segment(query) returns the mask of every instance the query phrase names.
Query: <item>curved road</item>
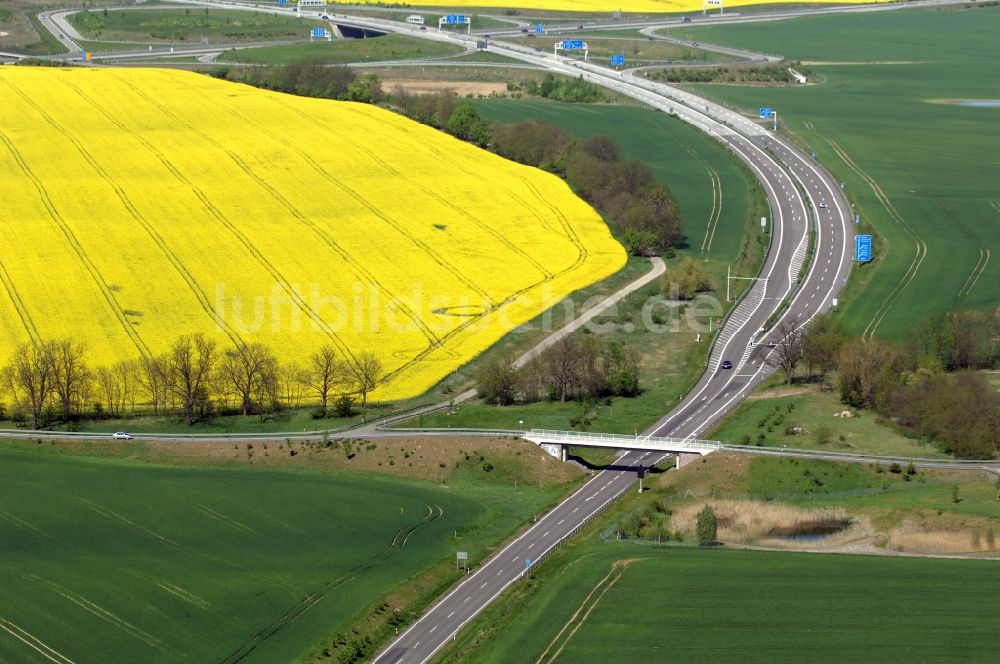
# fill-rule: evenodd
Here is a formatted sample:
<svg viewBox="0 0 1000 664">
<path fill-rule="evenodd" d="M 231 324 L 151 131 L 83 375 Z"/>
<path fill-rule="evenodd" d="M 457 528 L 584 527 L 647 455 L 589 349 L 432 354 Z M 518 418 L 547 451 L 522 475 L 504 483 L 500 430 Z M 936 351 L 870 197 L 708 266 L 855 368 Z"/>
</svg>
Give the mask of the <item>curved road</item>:
<svg viewBox="0 0 1000 664">
<path fill-rule="evenodd" d="M 766 363 L 767 350 L 761 328 L 785 299 L 790 303 L 774 323 L 796 320 L 802 326 L 828 308 L 845 283 L 850 264 L 852 209 L 832 177 L 788 142 L 746 118 L 682 90 L 575 60 L 539 53 L 530 48 L 491 42 L 489 50 L 558 73 L 581 77 L 672 114 L 708 133 L 744 162 L 763 186 L 770 208 L 771 245 L 760 277 L 730 314 L 713 348 L 709 368 L 686 398 L 647 431 L 647 435 L 694 438 L 712 426 L 773 371 Z M 653 465 L 664 457 L 650 452 L 625 452 L 613 466 L 601 472 L 483 564 L 375 657 L 377 664 L 425 663 L 495 598 L 523 575 L 526 570 L 627 490 L 636 480 L 636 469 Z M 413 30 L 413 26 L 385 20 L 351 17 L 352 24 L 365 24 L 377 29 L 467 45 L 476 36 Z M 814 235 L 815 255 L 800 283 L 799 278 L 809 245 L 810 229 Z M 720 370 L 721 360 L 731 360 L 732 370 Z"/>
</svg>

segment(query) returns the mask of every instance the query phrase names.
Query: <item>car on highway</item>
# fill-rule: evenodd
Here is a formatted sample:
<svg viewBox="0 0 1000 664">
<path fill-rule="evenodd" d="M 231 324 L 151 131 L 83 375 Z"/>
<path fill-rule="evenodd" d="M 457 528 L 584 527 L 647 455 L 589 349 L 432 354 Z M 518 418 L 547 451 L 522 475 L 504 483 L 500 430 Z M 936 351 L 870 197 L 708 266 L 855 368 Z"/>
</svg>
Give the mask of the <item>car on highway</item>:
<svg viewBox="0 0 1000 664">
<path fill-rule="evenodd" d="M 323 20 L 329 20 L 330 18 L 330 16 L 326 14 L 323 14 L 319 17 Z"/>
<path fill-rule="evenodd" d="M 732 369 L 733 365 L 731 361 L 729 360 L 723 360 L 721 364 L 721 369 L 727 370 Z"/>
<path fill-rule="evenodd" d="M 60 33 L 59 35 L 58 33 L 58 38 L 60 39 L 64 39 L 64 35 Z"/>
<path fill-rule="evenodd" d="M 117 432 L 113 434 L 113 440 L 132 440 L 133 438 L 131 435 L 125 432 Z"/>
<path fill-rule="evenodd" d="M 823 201 L 819 203 L 819 208 L 824 209 L 828 208 L 827 207 L 827 205 L 825 201 Z"/>
<path fill-rule="evenodd" d="M 766 344 L 767 348 L 775 348 L 778 346 L 778 342 L 774 340 L 768 340 Z"/>
</svg>

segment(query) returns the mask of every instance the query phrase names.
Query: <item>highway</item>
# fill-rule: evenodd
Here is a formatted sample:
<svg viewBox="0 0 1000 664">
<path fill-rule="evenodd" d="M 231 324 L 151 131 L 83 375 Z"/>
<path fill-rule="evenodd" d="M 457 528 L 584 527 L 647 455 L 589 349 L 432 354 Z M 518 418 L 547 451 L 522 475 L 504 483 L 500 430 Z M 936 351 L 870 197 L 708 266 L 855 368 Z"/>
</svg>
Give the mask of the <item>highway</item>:
<svg viewBox="0 0 1000 664">
<path fill-rule="evenodd" d="M 774 325 L 793 320 L 804 326 L 819 313 L 829 310 L 846 281 L 851 265 L 853 210 L 833 178 L 811 159 L 762 125 L 683 90 L 577 60 L 538 52 L 531 48 L 491 41 L 488 50 L 553 72 L 586 79 L 675 116 L 707 133 L 744 162 L 760 183 L 768 199 L 770 246 L 759 278 L 729 314 L 713 347 L 708 369 L 688 396 L 646 431 L 646 435 L 695 438 L 710 428 L 774 370 L 765 362 L 768 350 L 764 341 L 774 338 L 774 332 L 761 329 L 786 299 L 790 305 L 775 316 Z M 636 480 L 636 470 L 663 461 L 666 455 L 647 452 L 626 452 L 609 468 L 601 472 L 485 562 L 422 615 L 372 660 L 379 664 L 422 664 L 428 661 L 468 623 L 532 566 L 630 488 Z M 351 17 L 351 24 L 468 46 L 477 36 L 415 29 L 410 25 L 378 19 Z M 812 235 L 813 260 L 805 265 Z M 732 361 L 732 369 L 721 369 L 722 360 Z M 221 6 L 211 2 L 189 2 L 206 6 Z"/>
<path fill-rule="evenodd" d="M 802 325 L 829 308 L 844 284 L 851 265 L 850 249 L 853 218 L 851 207 L 833 177 L 782 138 L 753 121 L 688 92 L 576 60 L 536 52 L 532 49 L 493 41 L 488 50 L 555 72 L 584 78 L 676 116 L 714 137 L 748 166 L 765 190 L 771 214 L 769 221 L 770 245 L 760 277 L 728 316 L 711 355 L 709 368 L 693 390 L 678 406 L 644 433 L 648 435 L 693 438 L 713 425 L 774 370 L 765 361 L 767 350 L 761 328 L 785 299 L 791 304 L 774 321 L 796 320 Z M 640 466 L 648 466 L 664 460 L 647 452 L 625 452 L 613 466 L 601 472 L 489 560 L 431 608 L 373 659 L 378 664 L 422 664 L 430 659 L 495 598 L 523 575 L 527 566 L 539 560 L 632 486 Z M 805 278 L 799 282 L 813 231 L 814 260 L 808 265 Z M 409 31 L 405 26 L 396 28 L 383 21 L 374 21 L 388 31 Z M 719 368 L 726 358 L 734 364 L 730 371 Z M 462 41 L 465 36 L 442 34 L 445 38 Z"/>
</svg>

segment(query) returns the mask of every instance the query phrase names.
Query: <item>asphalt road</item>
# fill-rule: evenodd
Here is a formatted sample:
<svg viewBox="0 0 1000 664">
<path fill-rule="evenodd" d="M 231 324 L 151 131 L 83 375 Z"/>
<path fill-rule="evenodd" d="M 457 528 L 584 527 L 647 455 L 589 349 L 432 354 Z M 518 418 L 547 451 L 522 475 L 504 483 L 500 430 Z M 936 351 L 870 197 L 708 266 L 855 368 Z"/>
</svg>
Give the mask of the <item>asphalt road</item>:
<svg viewBox="0 0 1000 664">
<path fill-rule="evenodd" d="M 769 349 L 758 343 L 774 335 L 761 336 L 761 327 L 784 299 L 791 303 L 775 323 L 795 319 L 801 325 L 832 306 L 832 300 L 843 287 L 849 270 L 853 212 L 834 179 L 809 158 L 759 124 L 684 91 L 578 61 L 538 53 L 532 49 L 493 42 L 489 50 L 553 71 L 581 77 L 673 114 L 708 133 L 741 159 L 758 178 L 769 200 L 771 242 L 761 277 L 728 316 L 711 357 L 709 369 L 686 399 L 646 432 L 650 435 L 694 438 L 705 431 L 734 407 L 773 370 L 765 361 Z M 645 451 L 624 453 L 613 466 L 601 472 L 474 571 L 374 658 L 378 664 L 422 663 L 428 661 L 466 625 L 529 568 L 635 484 L 637 468 L 653 465 L 664 458 Z M 438 40 L 466 43 L 475 36 L 412 30 L 413 26 L 374 19 L 351 19 L 353 23 Z M 806 254 L 811 227 L 815 235 L 814 257 L 801 284 L 797 279 Z M 734 364 L 730 371 L 718 368 L 726 358 Z"/>
<path fill-rule="evenodd" d="M 766 345 L 756 345 L 761 327 L 784 299 L 791 304 L 775 323 L 796 318 L 801 325 L 830 307 L 834 297 L 843 287 L 850 267 L 849 240 L 853 218 L 851 208 L 832 177 L 782 139 L 756 123 L 715 104 L 678 89 L 584 63 L 538 53 L 527 48 L 493 42 L 489 50 L 553 71 L 581 77 L 678 116 L 709 134 L 747 164 L 766 192 L 772 218 L 768 220 L 771 241 L 761 278 L 729 315 L 711 358 L 709 369 L 686 399 L 645 433 L 649 435 L 695 438 L 716 422 L 773 370 L 765 363 Z M 627 452 L 610 468 L 603 471 L 485 563 L 422 616 L 373 660 L 379 664 L 424 663 L 455 637 L 456 633 L 525 572 L 526 566 L 544 556 L 634 484 L 638 467 L 661 461 L 647 452 Z M 810 228 L 815 229 L 815 256 L 802 283 L 797 282 L 807 252 Z M 723 358 L 732 360 L 732 370 L 718 369 Z"/>
</svg>

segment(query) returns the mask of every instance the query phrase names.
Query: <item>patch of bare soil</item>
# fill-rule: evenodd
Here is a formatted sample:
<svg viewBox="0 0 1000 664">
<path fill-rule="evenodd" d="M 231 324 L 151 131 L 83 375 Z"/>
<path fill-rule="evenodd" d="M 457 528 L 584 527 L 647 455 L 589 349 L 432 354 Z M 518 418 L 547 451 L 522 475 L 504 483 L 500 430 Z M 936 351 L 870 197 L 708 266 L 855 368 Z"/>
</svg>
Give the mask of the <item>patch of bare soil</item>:
<svg viewBox="0 0 1000 664">
<path fill-rule="evenodd" d="M 513 438 L 456 437 L 450 438 L 394 437 L 371 440 L 342 440 L 334 438 L 305 441 L 264 442 L 256 441 L 163 443 L 139 441 L 62 441 L 41 443 L 56 452 L 89 456 L 110 456 L 170 465 L 243 467 L 249 468 L 333 470 L 360 471 L 444 483 L 459 465 L 480 468 L 487 464 L 513 479 L 526 482 L 563 483 L 579 477 L 584 473 L 578 466 L 559 462 L 532 443 Z"/>
<path fill-rule="evenodd" d="M 399 79 L 384 79 L 381 84 L 384 90 L 392 91 L 399 88 L 409 92 L 421 94 L 439 92 L 443 90 L 452 90 L 459 96 L 477 95 L 488 96 L 492 93 L 507 93 L 506 83 L 489 81 L 465 81 L 457 80 L 443 81 L 439 80 Z"/>
</svg>

